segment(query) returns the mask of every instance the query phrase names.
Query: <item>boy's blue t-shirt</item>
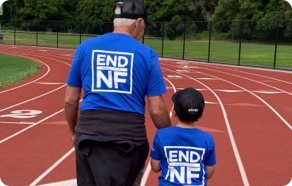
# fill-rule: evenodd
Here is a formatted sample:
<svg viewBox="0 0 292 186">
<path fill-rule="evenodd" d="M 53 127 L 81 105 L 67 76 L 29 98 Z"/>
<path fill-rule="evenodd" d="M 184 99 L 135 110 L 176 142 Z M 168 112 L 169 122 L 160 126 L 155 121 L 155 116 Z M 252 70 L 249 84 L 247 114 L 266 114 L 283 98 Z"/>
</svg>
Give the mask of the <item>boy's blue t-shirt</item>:
<svg viewBox="0 0 292 186">
<path fill-rule="evenodd" d="M 212 166 L 216 164 L 215 148 L 215 144 L 212 135 L 199 129 L 195 128 L 182 128 L 175 126 L 165 128 L 158 130 L 155 136 L 150 156 L 152 159 L 160 161 L 160 166 L 162 170 L 159 179 L 159 186 L 178 185 L 207 185 L 208 175 L 207 176 L 206 166 Z"/>
<path fill-rule="evenodd" d="M 67 81 L 67 84 L 71 86 L 83 88 L 84 92 L 83 102 L 81 106 L 80 110 L 91 110 L 108 109 L 131 112 L 142 114 L 145 112 L 145 95 L 150 96 L 156 96 L 166 93 L 166 89 L 157 55 L 151 48 L 144 45 L 130 36 L 125 34 L 117 33 L 108 33 L 108 34 L 87 40 L 80 44 L 76 51 L 69 74 Z"/>
</svg>

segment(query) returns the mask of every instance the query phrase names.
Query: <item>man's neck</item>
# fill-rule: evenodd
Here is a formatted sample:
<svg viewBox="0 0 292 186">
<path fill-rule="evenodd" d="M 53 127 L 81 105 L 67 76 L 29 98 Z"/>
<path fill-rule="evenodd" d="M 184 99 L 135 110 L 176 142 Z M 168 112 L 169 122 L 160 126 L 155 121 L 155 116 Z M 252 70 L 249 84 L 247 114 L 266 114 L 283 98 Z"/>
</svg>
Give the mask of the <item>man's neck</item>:
<svg viewBox="0 0 292 186">
<path fill-rule="evenodd" d="M 131 34 L 130 29 L 129 31 L 128 27 L 122 26 L 120 27 L 115 27 L 113 33 L 120 33 L 128 35 L 132 37 L 133 37 Z"/>
</svg>

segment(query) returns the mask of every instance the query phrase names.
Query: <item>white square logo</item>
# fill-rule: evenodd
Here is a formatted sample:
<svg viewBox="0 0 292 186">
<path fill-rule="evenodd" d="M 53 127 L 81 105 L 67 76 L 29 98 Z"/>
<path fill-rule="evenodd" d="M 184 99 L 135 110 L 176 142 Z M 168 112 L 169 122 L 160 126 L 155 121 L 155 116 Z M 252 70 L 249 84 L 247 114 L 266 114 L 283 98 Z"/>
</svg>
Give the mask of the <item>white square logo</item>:
<svg viewBox="0 0 292 186">
<path fill-rule="evenodd" d="M 98 50 L 93 50 L 92 53 L 92 92 L 113 92 L 131 94 L 132 92 L 132 83 L 134 54 L 133 53 L 117 52 Z"/>
</svg>

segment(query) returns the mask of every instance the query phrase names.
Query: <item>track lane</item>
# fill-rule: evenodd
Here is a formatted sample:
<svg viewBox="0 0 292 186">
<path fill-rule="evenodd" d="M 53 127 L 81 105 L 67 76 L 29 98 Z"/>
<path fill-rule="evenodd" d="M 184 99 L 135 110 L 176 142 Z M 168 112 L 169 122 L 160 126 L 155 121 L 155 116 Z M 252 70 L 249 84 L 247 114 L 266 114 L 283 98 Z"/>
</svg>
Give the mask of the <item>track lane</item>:
<svg viewBox="0 0 292 186">
<path fill-rule="evenodd" d="M 264 84 L 258 83 L 256 85 L 245 79 L 240 77 L 236 78 L 227 73 L 222 74 L 222 72 L 215 73 L 212 69 L 205 68 L 200 70 L 200 73 L 210 73 L 212 70 L 212 77 L 220 77 L 229 80 L 231 84 L 236 85 L 235 90 L 237 89 L 245 90 L 237 93 L 231 91 L 228 97 L 228 92 L 222 93 L 222 91 L 218 91 L 218 95 L 223 99 L 224 104 L 229 105 L 229 107 L 226 106 L 228 115 L 230 116 L 230 121 L 235 132 L 235 138 L 243 155 L 244 165 L 250 169 L 248 176 L 252 183 L 261 184 L 265 181 L 271 185 L 275 185 L 288 183 L 291 176 L 291 160 L 289 158 L 291 153 L 287 156 L 287 151 L 292 152 L 288 144 L 291 144 L 291 131 L 283 125 L 283 120 L 281 120 L 279 116 L 284 115 L 284 113 L 279 114 L 273 106 L 275 103 L 279 103 L 279 99 L 272 98 L 269 100 L 264 101 L 262 97 L 253 93 L 246 89 L 263 89 Z M 208 85 L 210 85 L 213 90 L 227 90 L 226 81 L 222 83 L 209 81 Z M 282 104 L 291 109 L 291 104 L 288 103 L 291 99 L 290 94 L 286 92 L 286 94 L 281 94 L 282 100 L 290 100 L 287 102 L 282 102 Z M 258 171 L 255 175 L 254 173 L 256 168 L 253 159 L 256 159 L 258 169 L 264 171 Z M 276 157 L 280 155 L 286 160 L 279 161 L 275 161 Z M 280 166 L 282 170 L 275 174 L 275 167 L 277 167 Z M 244 156 L 245 152 L 251 152 L 252 156 L 247 155 L 247 157 Z M 290 120 L 291 116 L 286 115 L 285 120 Z M 280 147 L 282 148 L 278 151 L 274 151 Z M 257 129 L 262 129 L 261 134 Z M 244 88 L 238 85 L 241 85 L 249 88 Z M 262 143 L 253 143 L 259 141 Z M 265 175 L 274 175 L 269 177 Z M 195 71 L 192 73 L 196 73 L 199 71 Z M 257 108 L 257 105 L 262 106 Z M 192 67 L 188 69 L 190 71 Z M 236 96 L 231 94 L 237 94 Z M 290 126 L 288 122 L 287 126 Z"/>
<path fill-rule="evenodd" d="M 1 159 L 7 160 L 0 167 L 1 177 L 2 181 L 11 185 L 27 185 L 37 178 L 42 172 L 64 154 L 68 147 L 72 148 L 70 137 L 67 126 L 64 122 L 63 111 L 63 102 L 65 87 L 66 74 L 69 69 L 70 65 L 64 61 L 57 60 L 46 56 L 36 55 L 36 52 L 28 52 L 18 50 L 13 53 L 19 56 L 36 59 L 39 61 L 43 61 L 53 66 L 46 75 L 42 78 L 42 82 L 35 81 L 31 79 L 33 83 L 27 82 L 27 84 L 16 89 L 17 85 L 8 87 L 6 92 L 0 95 L 1 100 L 11 96 L 15 97 L 15 102 L 10 100 L 10 105 L 1 105 L 0 114 L 3 116 L 7 115 L 16 110 L 38 110 L 42 113 L 32 118 L 24 118 L 6 117 L 0 117 L 0 119 L 5 119 L 7 123 L 16 122 L 12 124 L 1 124 L 1 129 L 5 128 L 14 128 L 11 130 L 4 130 L 6 139 L 3 140 L 3 133 L 1 132 L 1 139 L 0 148 L 5 149 L 6 153 L 1 153 Z M 17 122 L 25 121 L 27 124 L 17 124 Z M 12 127 L 16 125 L 21 125 L 21 127 Z M 60 118 L 55 120 L 55 117 Z"/>
<path fill-rule="evenodd" d="M 246 87 L 250 82 L 243 78 L 239 78 L 235 81 L 234 76 L 226 74 L 236 74 L 243 77 L 252 79 L 278 88 L 288 92 L 292 92 L 286 85 L 289 84 L 289 76 L 291 80 L 291 74 L 269 71 L 236 67 L 195 63 L 189 63 L 178 61 L 170 61 L 162 60 L 162 66 L 169 68 L 172 72 L 163 69 L 163 74 L 173 82 L 176 88 L 182 88 L 188 86 L 192 86 L 201 90 L 205 96 L 207 102 L 204 117 L 198 126 L 210 132 L 214 137 L 216 142 L 218 162 L 216 172 L 210 181 L 210 185 L 243 185 L 241 176 L 239 172 L 234 154 L 230 144 L 230 140 L 223 117 L 222 112 L 213 93 L 200 83 L 208 85 L 222 101 L 228 115 L 238 148 L 247 172 L 247 176 L 251 185 L 266 182 L 266 185 L 279 182 L 283 185 L 288 183 L 291 179 L 291 175 L 283 173 L 283 177 L 271 172 L 276 158 L 274 151 L 270 148 L 279 149 L 278 155 L 285 159 L 283 155 L 285 151 L 291 152 L 289 143 L 285 143 L 280 149 L 279 145 L 284 141 L 290 133 L 285 133 L 284 125 L 275 128 L 274 123 L 282 123 L 266 106 L 252 95 L 242 92 L 242 89 L 229 83 L 223 83 L 217 78 L 226 79 L 245 88 L 253 93 L 263 99 L 273 107 L 288 121 L 291 116 L 285 112 L 285 110 L 289 113 L 290 106 L 285 105 L 286 98 L 281 96 L 288 93 L 275 94 L 269 95 L 253 91 L 273 91 L 270 86 L 260 87 L 256 84 Z M 51 49 L 42 49 L 37 48 L 38 54 L 34 53 L 35 47 L 21 47 L 25 52 L 26 48 L 30 48 L 29 53 L 41 56 L 43 52 L 55 57 L 60 62 L 69 63 L 70 59 L 73 55 L 73 50 Z M 75 173 L 72 169 L 72 158 L 74 157 L 69 156 L 39 183 L 43 184 L 49 181 L 61 181 L 60 175 L 57 170 L 70 170 Z M 148 136 L 151 144 L 156 130 L 147 115 L 146 117 Z M 51 165 L 45 165 L 35 178 L 35 179 L 44 172 L 67 152 L 63 151 L 54 158 L 54 162 L 50 160 Z M 54 121 L 48 120 L 36 127 L 40 127 L 58 122 L 62 123 L 60 118 L 64 118 L 61 114 L 57 114 Z M 255 170 L 254 166 L 259 167 L 270 174 L 270 180 L 261 180 L 263 173 L 258 171 L 254 174 Z M 146 185 L 152 185 L 157 183 L 157 175 L 151 172 L 147 181 Z M 249 116 L 256 112 L 263 113 L 267 116 L 243 118 L 245 112 Z M 168 83 L 169 90 L 164 100 L 170 100 L 173 90 Z M 261 165 L 267 161 L 273 161 L 266 171 Z M 185 77 L 179 80 L 174 76 L 183 75 L 176 72 L 183 73 L 187 73 L 189 77 Z M 292 172 L 289 167 L 283 165 L 283 171 Z M 238 124 L 238 119 L 245 121 L 249 124 Z M 252 144 L 257 141 L 263 143 L 269 142 L 262 146 L 258 144 Z M 63 179 L 72 179 L 72 174 L 67 176 Z M 259 161 L 254 165 L 250 166 L 255 160 Z M 168 102 L 168 108 L 171 108 L 172 103 Z M 281 181 L 275 182 L 272 176 Z M 276 143 L 273 139 L 281 138 Z M 1 179 L 5 182 L 2 178 L 2 169 L 0 172 Z M 43 56 L 42 59 L 46 60 L 47 56 Z M 280 98 L 273 98 L 276 94 Z M 181 67 L 186 64 L 190 67 Z M 230 92 L 221 90 L 233 90 Z M 245 144 L 251 144 L 247 148 Z M 288 136 L 288 141 L 292 138 L 291 137 Z M 33 128 L 24 133 L 30 132 Z M 271 129 L 274 134 L 271 136 Z M 248 112 L 241 110 L 251 110 Z M 67 166 L 65 162 L 70 162 Z M 268 130 L 262 125 L 267 126 Z M 3 125 L 0 124 L 1 130 Z M 71 147 L 69 144 L 66 148 Z M 272 119 L 268 118 L 272 115 Z M 230 177 L 225 175 L 232 175 Z M 253 138 L 254 141 L 250 142 Z M 282 108 L 278 107 L 282 105 Z"/>
</svg>

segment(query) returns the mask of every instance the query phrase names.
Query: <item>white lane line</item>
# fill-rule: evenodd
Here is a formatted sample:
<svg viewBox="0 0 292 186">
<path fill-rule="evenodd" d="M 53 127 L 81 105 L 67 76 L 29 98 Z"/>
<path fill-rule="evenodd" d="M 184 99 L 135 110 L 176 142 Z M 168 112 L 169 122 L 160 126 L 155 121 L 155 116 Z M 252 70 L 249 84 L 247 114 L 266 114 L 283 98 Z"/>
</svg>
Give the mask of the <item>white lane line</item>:
<svg viewBox="0 0 292 186">
<path fill-rule="evenodd" d="M 259 81 L 245 77 L 230 73 L 228 73 L 221 71 L 210 69 L 208 69 L 206 70 L 218 72 L 224 74 L 231 75 L 229 76 L 234 76 L 239 78 L 248 80 L 256 83 L 259 84 L 266 86 L 279 91 L 285 93 L 289 95 L 292 95 L 291 93 L 277 87 L 275 87 L 273 86 Z M 211 75 L 211 76 L 222 80 L 222 78 L 216 77 Z M 243 90 L 247 90 L 239 86 L 236 86 L 243 89 Z M 201 73 L 204 74 L 206 73 Z M 288 83 L 287 81 L 286 83 Z"/>
<path fill-rule="evenodd" d="M 27 125 L 35 124 L 35 122 L 28 122 L 24 121 L 18 122 L 10 122 L 4 121 L 0 121 L 0 123 L 5 124 L 29 124 Z"/>
<path fill-rule="evenodd" d="M 224 66 L 225 67 L 219 66 L 213 66 L 218 69 L 218 68 L 220 69 L 227 70 L 235 72 L 239 72 L 245 74 L 252 75 L 265 78 L 278 82 L 284 82 L 282 83 L 292 84 L 292 82 L 290 82 L 283 80 L 275 78 L 268 76 L 263 75 L 256 73 L 241 71 L 240 71 L 237 69 L 235 70 L 231 68 L 227 68 Z M 250 69 L 254 69 L 260 71 L 267 71 L 275 73 L 279 72 L 282 73 L 286 73 L 291 74 L 291 71 L 277 70 L 264 69 L 258 68 L 254 68 L 239 66 L 239 67 L 237 66 L 236 68 Z M 265 79 L 264 81 L 266 81 Z"/>
<path fill-rule="evenodd" d="M 245 92 L 242 90 L 226 90 L 228 89 L 224 90 L 222 89 L 218 89 L 213 91 L 224 92 L 232 93 L 239 92 Z"/>
<path fill-rule="evenodd" d="M 58 90 L 66 86 L 66 84 L 63 85 L 57 88 L 43 94 L 27 100 L 16 104 L 5 108 L 0 110 L 0 112 L 4 111 L 9 109 L 23 104 L 34 100 L 49 94 Z"/>
<path fill-rule="evenodd" d="M 216 98 L 217 99 L 222 111 L 225 122 L 227 129 L 230 141 L 231 141 L 232 148 L 236 159 L 237 163 L 241 176 L 244 186 L 249 186 L 249 182 L 240 156 L 240 154 L 236 144 L 228 118 L 225 108 L 221 100 L 215 92 L 209 87 L 203 83 L 192 77 L 181 73 L 177 72 L 179 74 L 189 78 L 190 79 L 194 80 L 202 85 L 208 89 Z M 218 77 L 208 75 L 214 78 L 221 80 L 225 81 L 224 80 Z M 166 68 L 161 68 L 172 72 L 174 71 Z M 244 88 L 240 87 L 238 85 L 236 86 L 243 89 Z M 205 73 L 199 72 L 200 73 L 206 75 Z M 234 83 L 229 82 L 232 84 Z M 250 90 L 249 92 L 251 93 Z M 226 82 L 228 82 L 227 80 Z M 246 90 L 245 88 L 244 90 Z"/>
<path fill-rule="evenodd" d="M 77 186 L 77 179 L 73 179 L 69 180 L 63 181 L 51 183 L 39 185 L 40 186 Z"/>
<path fill-rule="evenodd" d="M 64 109 L 62 109 L 58 111 L 39 121 L 34 124 L 31 125 L 17 132 L 12 135 L 11 135 L 0 141 L 0 144 L 20 134 L 33 127 L 50 118 L 62 112 Z"/>
<path fill-rule="evenodd" d="M 64 155 L 56 162 L 48 169 L 35 180 L 30 184 L 30 186 L 34 186 L 36 185 L 46 176 L 54 169 L 64 160 L 72 153 L 73 153 L 75 149 L 73 148 Z"/>
<path fill-rule="evenodd" d="M 143 175 L 140 186 L 145 186 L 149 176 L 151 170 L 150 161 L 149 161 Z M 172 88 L 174 91 L 175 92 L 177 91 L 176 88 L 170 80 L 164 77 L 164 79 L 170 83 Z M 170 119 L 172 116 L 172 115 L 173 105 L 169 113 Z"/>
<path fill-rule="evenodd" d="M 263 99 L 262 98 L 251 91 L 244 88 L 245 87 L 240 86 L 237 84 L 221 78 L 217 77 L 220 81 L 221 80 L 237 87 L 249 93 L 258 99 L 263 103 L 269 108 L 270 108 L 272 112 L 274 112 L 275 116 L 276 114 L 281 121 L 291 130 L 292 130 L 292 126 L 289 122 L 285 120 L 285 118 L 281 116 L 279 112 L 278 112 L 269 104 Z M 241 77 L 241 78 L 249 80 L 260 84 L 265 85 L 267 86 L 275 89 L 278 90 L 283 93 L 287 93 L 288 95 L 292 95 L 292 94 L 286 91 L 273 86 L 262 83 L 245 77 Z M 201 74 L 208 75 L 214 77 L 215 77 L 215 76 L 208 74 L 200 72 Z M 232 74 L 230 74 L 222 72 L 222 73 L 239 77 L 239 76 Z M 214 71 L 216 70 L 212 70 L 210 71 Z"/>
<path fill-rule="evenodd" d="M 282 94 L 283 92 L 269 91 L 252 91 L 252 92 L 264 94 Z"/>
<path fill-rule="evenodd" d="M 243 87 L 231 82 L 216 76 L 211 75 L 206 73 L 196 71 L 196 73 L 198 73 L 210 76 L 211 77 L 216 78 L 223 81 L 233 85 L 251 94 L 257 98 L 264 103 L 267 107 L 271 109 L 274 114 L 278 116 L 281 121 L 291 130 L 292 130 L 292 125 L 288 122 L 270 105 L 264 100 L 260 97 L 251 91 L 244 88 Z M 244 79 L 260 84 L 264 85 L 277 90 L 283 93 L 285 93 L 289 95 L 292 95 L 291 93 L 281 89 L 264 83 L 248 78 L 241 76 L 236 75 L 231 73 L 228 73 L 216 70 L 205 68 L 206 69 L 210 71 L 217 72 L 225 74 L 230 75 Z M 181 73 L 177 72 L 177 74 L 179 74 L 184 75 Z M 173 70 L 168 70 L 171 71 L 173 72 Z M 183 76 L 187 76 L 187 77 L 189 76 L 185 75 Z M 191 78 L 195 80 L 197 79 Z"/>
<path fill-rule="evenodd" d="M 37 84 L 50 85 L 55 85 L 66 84 L 63 82 L 34 82 Z"/>
</svg>

